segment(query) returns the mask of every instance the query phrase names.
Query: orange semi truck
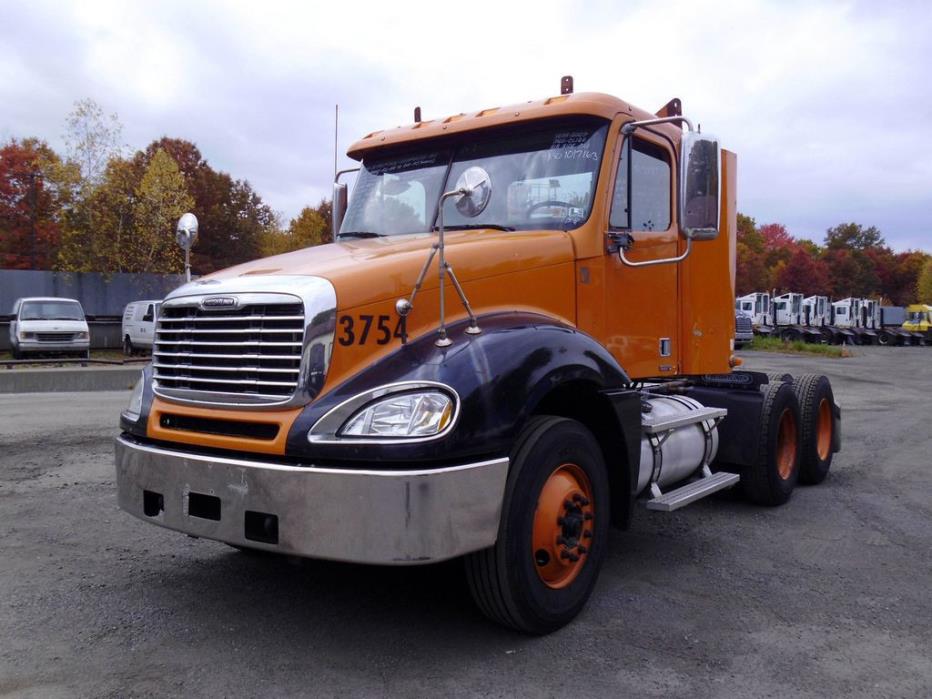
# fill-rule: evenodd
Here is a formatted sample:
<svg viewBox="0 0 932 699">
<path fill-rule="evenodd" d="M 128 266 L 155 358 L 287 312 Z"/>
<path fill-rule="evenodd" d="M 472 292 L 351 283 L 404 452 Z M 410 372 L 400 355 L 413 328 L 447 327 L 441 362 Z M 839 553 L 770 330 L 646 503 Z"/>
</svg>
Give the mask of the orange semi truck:
<svg viewBox="0 0 932 699">
<path fill-rule="evenodd" d="M 772 506 L 785 502 L 798 482 L 822 482 L 840 445 L 840 412 L 825 376 L 773 376 L 740 370 L 733 354 L 737 158 L 683 117 L 676 99 L 654 115 L 605 94 L 575 94 L 566 78 L 560 95 L 509 107 L 483 109 L 369 134 L 347 151 L 360 165 L 351 200 L 340 183 L 334 189 L 335 242 L 237 266 L 199 279 L 172 292 L 161 306 L 152 358 L 121 417 L 115 455 L 119 505 L 144 521 L 235 546 L 316 558 L 384 565 L 420 565 L 460 557 L 475 601 L 488 618 L 537 635 L 559 628 L 578 614 L 591 593 L 609 545 L 609 526 L 626 527 L 637 509 L 668 512 L 735 484 L 753 502 Z"/>
</svg>

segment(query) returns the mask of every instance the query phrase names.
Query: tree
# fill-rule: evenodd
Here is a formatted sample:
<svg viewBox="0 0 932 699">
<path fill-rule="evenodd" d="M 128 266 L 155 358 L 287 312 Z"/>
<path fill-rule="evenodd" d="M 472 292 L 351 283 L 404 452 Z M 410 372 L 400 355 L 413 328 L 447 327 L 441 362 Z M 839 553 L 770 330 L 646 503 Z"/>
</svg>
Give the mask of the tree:
<svg viewBox="0 0 932 699">
<path fill-rule="evenodd" d="M 827 230 L 825 238 L 825 245 L 829 250 L 850 249 L 862 251 L 874 247 L 885 246 L 885 241 L 879 230 L 873 226 L 866 228 L 853 222 L 838 225 Z"/>
<path fill-rule="evenodd" d="M 916 284 L 916 295 L 918 303 L 932 304 L 932 257 L 928 257 L 923 265 Z"/>
<path fill-rule="evenodd" d="M 296 218 L 291 221 L 287 231 L 269 228 L 262 237 L 260 248 L 260 255 L 269 256 L 318 245 L 324 243 L 329 236 L 324 218 L 320 215 L 319 209 L 305 207 Z"/>
<path fill-rule="evenodd" d="M 0 267 L 19 269 L 50 269 L 57 257 L 65 215 L 73 202 L 77 176 L 76 168 L 64 162 L 45 142 L 34 139 L 12 140 L 0 148 Z"/>
<path fill-rule="evenodd" d="M 102 181 L 108 163 L 112 158 L 121 156 L 122 127 L 116 114 L 105 116 L 102 108 L 91 98 L 76 101 L 66 121 L 67 129 L 65 137 L 69 159 L 77 163 L 80 169 L 82 189 L 90 189 Z"/>
<path fill-rule="evenodd" d="M 782 268 L 778 274 L 775 285 L 783 292 L 795 291 L 804 293 L 808 295 L 826 295 L 830 292 L 829 271 L 824 261 L 814 256 L 807 250 L 800 247 Z"/>
<path fill-rule="evenodd" d="M 102 182 L 79 205 L 72 225 L 65 230 L 57 267 L 66 271 L 84 272 L 91 271 L 122 272 L 134 267 L 133 254 L 135 230 L 134 213 L 136 202 L 136 191 L 146 170 L 139 161 L 114 158 L 108 163 Z"/>
<path fill-rule="evenodd" d="M 182 266 L 182 252 L 174 237 L 174 228 L 178 218 L 193 207 L 193 200 L 186 190 L 184 177 L 172 157 L 161 148 L 152 158 L 135 191 L 136 200 L 133 207 L 135 230 L 132 240 L 130 259 L 127 265 L 128 271 L 143 271 L 161 273 L 178 273 Z"/>
</svg>

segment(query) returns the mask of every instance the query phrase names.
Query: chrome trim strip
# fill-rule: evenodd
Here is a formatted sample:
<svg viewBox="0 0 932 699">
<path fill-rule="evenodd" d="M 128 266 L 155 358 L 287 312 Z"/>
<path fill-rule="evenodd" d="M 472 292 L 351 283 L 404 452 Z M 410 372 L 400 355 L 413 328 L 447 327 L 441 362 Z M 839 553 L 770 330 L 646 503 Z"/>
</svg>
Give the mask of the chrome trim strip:
<svg viewBox="0 0 932 699">
<path fill-rule="evenodd" d="M 426 442 L 442 438 L 454 429 L 459 419 L 461 402 L 458 393 L 450 386 L 442 383 L 430 381 L 406 381 L 379 386 L 351 397 L 324 414 L 311 428 L 308 433 L 308 442 L 316 444 L 401 444 Z M 367 405 L 391 394 L 400 393 L 415 392 L 421 389 L 431 389 L 446 393 L 454 400 L 454 413 L 449 425 L 436 435 L 418 437 L 396 438 L 374 437 L 343 437 L 338 435 L 338 431 L 350 418 Z"/>
</svg>

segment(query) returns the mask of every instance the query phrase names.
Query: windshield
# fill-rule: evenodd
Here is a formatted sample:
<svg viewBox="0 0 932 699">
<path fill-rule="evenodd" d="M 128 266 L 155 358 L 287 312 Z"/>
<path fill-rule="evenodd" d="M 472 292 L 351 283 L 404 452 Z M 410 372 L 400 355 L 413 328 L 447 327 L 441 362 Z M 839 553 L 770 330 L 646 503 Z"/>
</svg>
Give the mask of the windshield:
<svg viewBox="0 0 932 699">
<path fill-rule="evenodd" d="M 437 207 L 440 194 L 454 188 L 460 175 L 468 168 L 478 166 L 487 171 L 491 181 L 491 196 L 487 205 L 478 216 L 470 217 L 460 212 L 452 200 L 445 203 L 444 222 L 445 228 L 489 227 L 513 230 L 574 228 L 585 222 L 590 212 L 608 124 L 601 120 L 583 118 L 544 125 L 532 130 L 499 129 L 486 136 L 444 149 L 430 149 L 364 162 L 341 229 L 341 236 L 366 235 L 386 236 L 432 231 L 436 225 Z"/>
<path fill-rule="evenodd" d="M 910 312 L 908 315 L 908 322 L 917 324 L 927 320 L 927 312 L 923 311 L 919 311 L 915 312 Z"/>
<path fill-rule="evenodd" d="M 59 301 L 29 301 L 23 303 L 19 316 L 20 320 L 83 320 L 84 316 L 82 308 L 77 302 Z"/>
</svg>

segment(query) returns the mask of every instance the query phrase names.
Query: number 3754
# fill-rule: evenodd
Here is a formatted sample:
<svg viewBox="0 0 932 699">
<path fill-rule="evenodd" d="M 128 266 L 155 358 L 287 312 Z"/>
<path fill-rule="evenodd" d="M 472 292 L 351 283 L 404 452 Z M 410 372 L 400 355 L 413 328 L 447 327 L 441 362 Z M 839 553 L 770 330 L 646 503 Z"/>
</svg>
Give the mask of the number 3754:
<svg viewBox="0 0 932 699">
<path fill-rule="evenodd" d="M 338 341 L 340 345 L 347 346 L 356 344 L 363 345 L 373 341 L 379 345 L 386 345 L 394 338 L 402 338 L 400 318 L 392 327 L 391 322 L 393 318 L 389 315 L 360 315 L 356 317 L 344 315 L 339 318 L 341 332 Z"/>
</svg>

